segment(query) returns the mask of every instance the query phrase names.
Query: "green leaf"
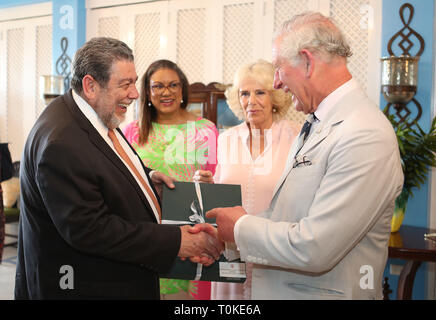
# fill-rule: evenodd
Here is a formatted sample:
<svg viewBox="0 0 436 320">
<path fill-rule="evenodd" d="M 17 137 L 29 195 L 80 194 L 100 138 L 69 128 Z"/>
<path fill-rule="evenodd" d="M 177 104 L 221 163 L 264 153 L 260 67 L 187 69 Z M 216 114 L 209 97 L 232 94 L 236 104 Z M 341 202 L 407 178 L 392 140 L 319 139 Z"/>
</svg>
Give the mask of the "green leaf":
<svg viewBox="0 0 436 320">
<path fill-rule="evenodd" d="M 408 119 L 404 122 L 399 123 L 395 120 L 393 115 L 387 115 L 387 116 L 393 127 L 396 134 L 401 158 L 404 177 L 404 183 L 403 190 L 406 190 L 408 196 L 414 196 L 412 191 L 414 188 L 418 189 L 424 184 L 428 177 L 429 167 L 436 167 L 436 116 L 432 121 L 431 127 L 428 132 L 425 132 L 415 120 L 409 128 L 406 124 Z M 387 108 L 385 108 L 385 115 L 387 111 Z"/>
</svg>

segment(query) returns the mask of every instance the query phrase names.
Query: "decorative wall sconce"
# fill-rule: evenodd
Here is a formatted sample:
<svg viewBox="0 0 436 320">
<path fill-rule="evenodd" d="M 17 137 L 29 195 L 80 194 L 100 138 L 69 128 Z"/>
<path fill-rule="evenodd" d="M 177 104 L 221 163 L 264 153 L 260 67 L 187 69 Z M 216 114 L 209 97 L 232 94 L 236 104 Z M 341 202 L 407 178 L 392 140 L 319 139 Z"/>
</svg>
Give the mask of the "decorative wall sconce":
<svg viewBox="0 0 436 320">
<path fill-rule="evenodd" d="M 56 70 L 57 74 L 63 76 L 64 80 L 64 87 L 67 91 L 70 87 L 71 75 L 70 67 L 71 69 L 71 59 L 68 55 L 67 53 L 68 45 L 68 40 L 66 37 L 62 37 L 61 40 L 60 44 L 62 51 L 62 52 L 61 56 L 57 59 L 56 64 Z"/>
<path fill-rule="evenodd" d="M 60 95 L 64 94 L 64 77 L 56 75 L 41 75 L 40 78 L 40 83 L 39 87 L 41 91 L 41 98 L 44 99 L 45 104 L 47 105 L 53 100 Z"/>
<path fill-rule="evenodd" d="M 407 106 L 410 101 L 414 102 L 417 109 L 417 114 L 415 118 L 405 124 L 409 127 L 416 121 L 420 119 L 422 113 L 422 109 L 420 104 L 414 97 L 417 91 L 418 71 L 418 64 L 420 56 L 424 50 L 425 44 L 424 39 L 415 31 L 408 26 L 413 18 L 414 8 L 410 3 L 404 3 L 400 9 L 400 17 L 404 27 L 391 38 L 388 44 L 388 51 L 391 56 L 381 58 L 382 67 L 381 82 L 381 91 L 385 99 L 389 102 L 385 109 L 387 115 L 392 104 L 395 109 L 395 113 L 400 122 L 405 122 L 409 119 L 408 116 L 412 113 Z M 419 40 L 420 48 L 416 56 L 411 56 L 409 50 L 415 45 L 409 38 L 414 37 Z M 392 50 L 392 44 L 399 38 L 401 39 L 398 45 L 403 51 L 401 56 L 395 56 Z M 406 23 L 404 16 L 407 9 L 409 10 L 409 17 Z"/>
<path fill-rule="evenodd" d="M 386 57 L 381 58 L 382 64 L 382 77 L 381 82 L 383 95 L 388 102 L 394 104 L 394 106 L 407 104 L 414 96 L 417 90 L 418 70 L 418 65 L 419 57 L 403 56 L 404 55 L 398 57 L 394 56 Z"/>
</svg>

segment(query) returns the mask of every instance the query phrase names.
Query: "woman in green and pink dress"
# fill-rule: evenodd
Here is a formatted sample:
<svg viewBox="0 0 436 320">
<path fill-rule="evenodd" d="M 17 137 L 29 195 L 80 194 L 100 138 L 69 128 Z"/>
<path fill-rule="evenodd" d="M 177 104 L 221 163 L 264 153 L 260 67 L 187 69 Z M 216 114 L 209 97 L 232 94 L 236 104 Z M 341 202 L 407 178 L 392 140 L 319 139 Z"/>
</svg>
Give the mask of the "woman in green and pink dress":
<svg viewBox="0 0 436 320">
<path fill-rule="evenodd" d="M 124 130 L 125 135 L 147 167 L 162 172 L 179 181 L 191 181 L 196 170 L 209 170 L 215 173 L 216 161 L 216 145 L 218 132 L 214 124 L 210 121 L 194 115 L 187 111 L 189 83 L 181 69 L 175 64 L 168 60 L 158 60 L 151 64 L 141 80 L 140 119 L 129 124 Z M 197 299 L 210 299 L 210 283 L 206 282 L 170 279 L 160 279 L 162 297 L 170 299 L 181 299 L 193 297 Z"/>
</svg>

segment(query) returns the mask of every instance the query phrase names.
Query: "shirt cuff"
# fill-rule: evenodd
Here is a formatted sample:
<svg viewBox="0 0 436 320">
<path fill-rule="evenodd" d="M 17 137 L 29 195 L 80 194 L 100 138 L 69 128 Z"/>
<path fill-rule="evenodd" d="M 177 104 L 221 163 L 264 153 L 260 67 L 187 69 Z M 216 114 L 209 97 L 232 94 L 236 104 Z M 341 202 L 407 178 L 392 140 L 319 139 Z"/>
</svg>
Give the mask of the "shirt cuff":
<svg viewBox="0 0 436 320">
<path fill-rule="evenodd" d="M 234 228 L 234 236 L 236 245 L 238 248 L 239 251 L 239 244 L 238 246 L 239 240 L 239 233 L 240 235 L 239 229 L 240 225 L 244 219 L 246 219 L 248 216 L 248 214 L 245 214 L 236 221 Z"/>
<path fill-rule="evenodd" d="M 151 180 L 153 175 L 156 171 L 157 170 L 152 170 L 149 172 L 149 176 Z"/>
</svg>

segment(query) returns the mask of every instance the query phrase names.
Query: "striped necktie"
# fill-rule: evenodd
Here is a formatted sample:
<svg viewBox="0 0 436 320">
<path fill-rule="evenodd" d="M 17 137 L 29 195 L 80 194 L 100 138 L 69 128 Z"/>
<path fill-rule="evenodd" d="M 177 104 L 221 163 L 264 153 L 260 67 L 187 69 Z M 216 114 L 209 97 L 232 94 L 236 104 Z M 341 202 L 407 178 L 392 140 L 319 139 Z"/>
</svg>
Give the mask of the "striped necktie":
<svg viewBox="0 0 436 320">
<path fill-rule="evenodd" d="M 111 140 L 113 143 L 115 149 L 122 159 L 125 161 L 141 183 L 153 202 L 153 203 L 157 210 L 159 215 L 159 219 L 161 222 L 161 208 L 155 195 L 146 182 L 142 177 L 137 169 L 123 148 L 117 138 L 113 129 L 109 129 L 108 131 L 108 135 Z"/>
</svg>

